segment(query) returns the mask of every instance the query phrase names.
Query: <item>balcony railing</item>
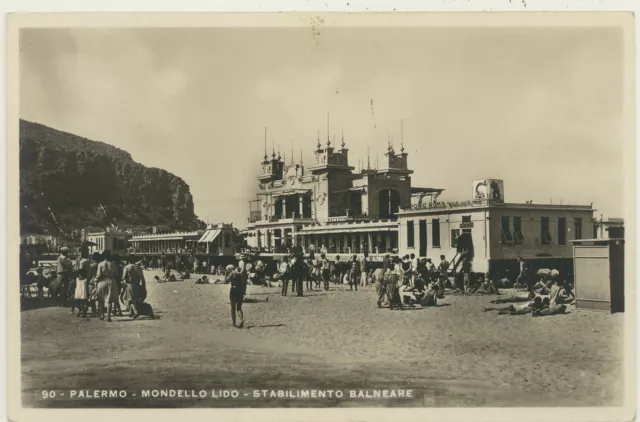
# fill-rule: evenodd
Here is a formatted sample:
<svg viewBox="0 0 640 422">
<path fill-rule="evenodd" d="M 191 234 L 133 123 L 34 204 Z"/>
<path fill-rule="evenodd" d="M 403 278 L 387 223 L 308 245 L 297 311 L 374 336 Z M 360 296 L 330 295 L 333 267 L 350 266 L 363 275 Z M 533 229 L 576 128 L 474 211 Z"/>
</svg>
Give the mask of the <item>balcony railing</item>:
<svg viewBox="0 0 640 422">
<path fill-rule="evenodd" d="M 335 216 L 327 218 L 328 223 L 356 222 L 368 222 L 385 221 L 398 219 L 396 215 L 386 216 L 382 216 L 378 214 L 362 214 L 350 215 L 348 214 L 343 216 Z"/>
</svg>

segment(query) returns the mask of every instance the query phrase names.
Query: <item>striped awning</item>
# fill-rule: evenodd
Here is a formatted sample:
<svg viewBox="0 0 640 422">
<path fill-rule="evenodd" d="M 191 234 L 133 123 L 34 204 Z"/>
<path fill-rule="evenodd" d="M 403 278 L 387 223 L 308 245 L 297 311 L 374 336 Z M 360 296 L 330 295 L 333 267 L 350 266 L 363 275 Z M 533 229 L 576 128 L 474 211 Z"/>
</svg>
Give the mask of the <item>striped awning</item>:
<svg viewBox="0 0 640 422">
<path fill-rule="evenodd" d="M 205 232 L 199 240 L 198 243 L 209 243 L 214 241 L 221 232 L 221 230 L 219 229 L 212 229 L 205 231 Z"/>
</svg>

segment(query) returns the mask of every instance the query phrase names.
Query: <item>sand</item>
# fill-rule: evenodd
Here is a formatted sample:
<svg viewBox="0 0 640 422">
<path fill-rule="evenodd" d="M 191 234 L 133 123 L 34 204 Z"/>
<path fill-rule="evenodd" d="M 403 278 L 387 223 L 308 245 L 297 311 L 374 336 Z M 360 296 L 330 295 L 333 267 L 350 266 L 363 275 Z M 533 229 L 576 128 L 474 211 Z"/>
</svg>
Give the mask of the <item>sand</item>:
<svg viewBox="0 0 640 422">
<path fill-rule="evenodd" d="M 620 405 L 623 397 L 622 339 L 624 315 L 568 308 L 568 314 L 539 318 L 527 316 L 501 316 L 483 310 L 495 296 L 448 296 L 435 308 L 399 311 L 377 308 L 374 288 L 370 287 L 349 292 L 348 286 L 331 286 L 331 291 L 305 292 L 305 297 L 281 297 L 279 289 L 249 286 L 247 296 L 270 301 L 244 304 L 246 322 L 244 330 L 231 327 L 227 285 L 195 285 L 196 274 L 189 281 L 166 283 L 148 282 L 149 301 L 161 318 L 157 320 L 116 317 L 112 323 L 91 318 L 83 319 L 69 315 L 68 309 L 55 306 L 49 300 L 29 300 L 21 313 L 23 401 L 27 406 L 48 407 L 88 406 L 93 407 L 131 406 L 209 407 L 262 406 L 313 407 L 332 406 L 557 406 Z M 312 400 L 288 399 L 258 400 L 246 396 L 235 399 L 140 399 L 140 389 L 201 389 L 227 388 L 250 389 L 293 388 L 369 389 L 398 388 L 415 390 L 413 399 L 371 400 L 324 399 Z M 127 388 L 128 399 L 72 400 L 67 397 L 42 400 L 42 389 Z M 156 273 L 147 271 L 146 280 L 151 280 Z"/>
</svg>

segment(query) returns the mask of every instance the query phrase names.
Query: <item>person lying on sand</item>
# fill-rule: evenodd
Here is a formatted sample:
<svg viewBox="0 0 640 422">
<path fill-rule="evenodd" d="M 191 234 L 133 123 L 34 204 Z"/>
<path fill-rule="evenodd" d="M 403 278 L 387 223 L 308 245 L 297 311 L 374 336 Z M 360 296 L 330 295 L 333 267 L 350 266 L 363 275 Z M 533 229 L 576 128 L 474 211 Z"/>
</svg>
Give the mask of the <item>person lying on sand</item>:
<svg viewBox="0 0 640 422">
<path fill-rule="evenodd" d="M 485 308 L 485 312 L 493 310 L 497 310 L 499 315 L 524 315 L 529 314 L 538 309 L 542 309 L 543 305 L 542 299 L 538 296 L 531 301 L 521 304 L 512 304 L 506 307 L 498 308 Z"/>
<path fill-rule="evenodd" d="M 209 284 L 209 282 L 206 276 L 202 276 L 204 277 L 198 278 L 195 282 L 195 284 Z"/>
<path fill-rule="evenodd" d="M 254 298 L 249 298 L 245 297 L 243 301 L 245 303 L 254 303 L 267 302 L 269 301 L 269 297 L 263 300 Z"/>
<path fill-rule="evenodd" d="M 535 293 L 531 292 L 526 297 L 518 296 L 510 296 L 496 299 L 489 301 L 494 304 L 513 303 L 529 302 L 533 300 L 536 295 Z"/>
</svg>

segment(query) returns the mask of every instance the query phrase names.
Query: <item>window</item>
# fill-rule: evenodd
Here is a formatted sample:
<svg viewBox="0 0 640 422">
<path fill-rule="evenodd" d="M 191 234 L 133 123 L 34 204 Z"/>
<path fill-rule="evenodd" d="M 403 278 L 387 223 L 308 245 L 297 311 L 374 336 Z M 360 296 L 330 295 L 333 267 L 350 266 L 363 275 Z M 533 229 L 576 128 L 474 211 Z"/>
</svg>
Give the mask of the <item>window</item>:
<svg viewBox="0 0 640 422">
<path fill-rule="evenodd" d="M 407 247 L 412 249 L 415 245 L 414 246 L 415 241 L 414 236 L 414 222 L 412 221 L 408 221 L 407 224 Z"/>
<path fill-rule="evenodd" d="M 575 218 L 574 221 L 574 239 L 578 240 L 583 238 L 582 237 L 582 218 Z"/>
<path fill-rule="evenodd" d="M 471 216 L 462 216 L 462 222 L 465 223 L 470 223 L 471 221 Z"/>
<path fill-rule="evenodd" d="M 501 219 L 501 233 L 502 243 L 512 243 L 513 239 L 510 228 L 510 217 L 508 216 L 502 216 Z"/>
<path fill-rule="evenodd" d="M 439 219 L 433 219 L 432 222 L 432 246 L 435 247 L 440 247 L 440 224 Z"/>
<path fill-rule="evenodd" d="M 552 240 L 549 228 L 549 217 L 541 217 L 541 244 L 544 245 L 551 245 Z"/>
<path fill-rule="evenodd" d="M 558 245 L 563 246 L 567 245 L 566 244 L 566 218 L 562 217 L 561 216 L 558 220 Z"/>
<path fill-rule="evenodd" d="M 522 245 L 523 244 L 524 236 L 522 230 L 522 224 L 521 217 L 513 217 L 513 236 L 514 244 L 518 245 Z"/>
<path fill-rule="evenodd" d="M 460 236 L 460 229 L 452 229 L 451 232 L 451 247 L 453 248 L 457 248 L 458 242 L 458 240 Z"/>
</svg>

